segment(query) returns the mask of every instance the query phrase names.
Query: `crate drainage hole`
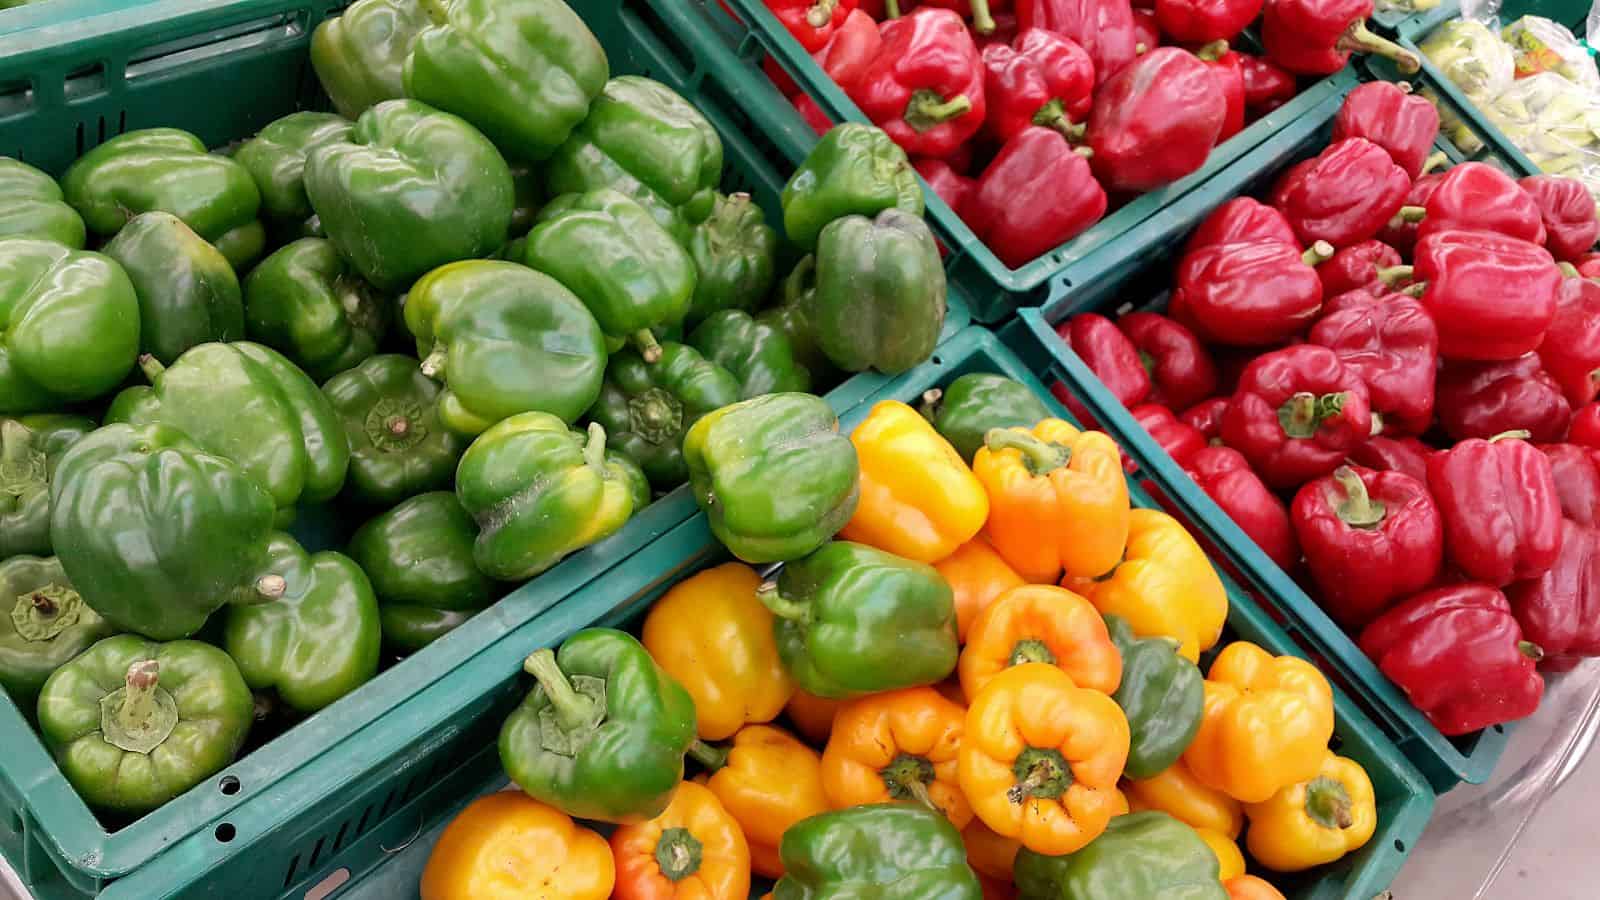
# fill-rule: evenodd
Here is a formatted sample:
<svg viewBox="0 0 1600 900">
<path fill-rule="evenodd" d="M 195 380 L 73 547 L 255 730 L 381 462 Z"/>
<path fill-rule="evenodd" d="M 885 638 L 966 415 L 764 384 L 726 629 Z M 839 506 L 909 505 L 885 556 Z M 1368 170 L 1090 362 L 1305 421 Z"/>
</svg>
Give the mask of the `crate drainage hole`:
<svg viewBox="0 0 1600 900">
<path fill-rule="evenodd" d="M 1406 849 L 1405 845 L 1403 841 L 1397 839 L 1394 842 L 1394 846 L 1396 850 L 1403 853 Z"/>
<path fill-rule="evenodd" d="M 939 355 L 935 355 L 931 357 L 931 361 L 934 365 L 938 366 L 943 365 L 943 361 Z"/>
<path fill-rule="evenodd" d="M 226 843 L 230 842 L 234 839 L 236 832 L 235 827 L 230 823 L 222 823 L 217 826 L 214 833 L 216 838 L 219 842 Z"/>
<path fill-rule="evenodd" d="M 334 871 L 308 890 L 304 895 L 303 900 L 323 900 L 331 895 L 351 879 L 350 869 L 342 867 Z"/>
<path fill-rule="evenodd" d="M 240 782 L 238 778 L 230 775 L 222 779 L 219 786 L 222 794 L 230 796 L 238 794 L 241 788 Z"/>
</svg>

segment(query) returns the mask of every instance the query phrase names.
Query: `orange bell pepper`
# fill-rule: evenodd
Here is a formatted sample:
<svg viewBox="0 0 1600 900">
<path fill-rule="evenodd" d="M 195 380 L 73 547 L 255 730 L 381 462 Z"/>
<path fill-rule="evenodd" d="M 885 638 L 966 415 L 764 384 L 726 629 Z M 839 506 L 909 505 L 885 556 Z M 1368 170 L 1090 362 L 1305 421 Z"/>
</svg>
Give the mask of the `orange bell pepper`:
<svg viewBox="0 0 1600 900">
<path fill-rule="evenodd" d="M 966 695 L 957 676 L 953 675 L 931 686 L 942 696 L 965 710 L 967 705 Z"/>
<path fill-rule="evenodd" d="M 1246 869 L 1244 857 L 1235 840 L 1220 832 L 1206 828 L 1195 828 L 1196 833 L 1211 849 L 1218 859 L 1219 865 L 1219 880 L 1226 882 L 1231 879 L 1244 874 Z"/>
<path fill-rule="evenodd" d="M 809 741 L 817 745 L 825 744 L 831 732 L 834 718 L 845 701 L 818 697 L 797 688 L 786 707 L 785 712 L 797 731 Z"/>
<path fill-rule="evenodd" d="M 1231 797 L 1200 782 L 1181 759 L 1170 767 L 1150 779 L 1124 782 L 1123 788 L 1132 812 L 1151 810 L 1162 811 L 1195 828 L 1215 831 L 1235 841 L 1243 830 L 1244 816 L 1241 804 Z"/>
<path fill-rule="evenodd" d="M 1031 583 L 1054 583 L 1064 570 L 1073 576 L 1097 577 L 1111 570 L 1122 558 L 1129 531 L 1130 500 L 1118 447 L 1105 433 L 1081 431 L 1061 419 L 1045 419 L 1032 428 L 991 429 L 975 456 L 972 469 L 988 494 L 991 509 L 984 536 L 1019 575 Z"/>
<path fill-rule="evenodd" d="M 1367 772 L 1358 762 L 1328 752 L 1315 778 L 1280 790 L 1264 803 L 1245 805 L 1245 813 L 1251 822 L 1246 841 L 1253 857 L 1265 867 L 1282 872 L 1296 872 L 1335 861 L 1367 844 L 1376 829 L 1376 807 L 1374 790 Z"/>
<path fill-rule="evenodd" d="M 950 585 L 954 594 L 959 638 L 963 643 L 967 640 L 971 624 L 981 611 L 1007 590 L 1025 583 L 983 537 L 979 536 L 964 544 L 948 557 L 933 565 Z"/>
<path fill-rule="evenodd" d="M 781 877 L 784 871 L 778 851 L 783 833 L 796 822 L 830 809 L 821 776 L 821 761 L 818 753 L 778 727 L 752 724 L 740 730 L 721 759 L 700 760 L 716 770 L 706 779 L 706 785 L 741 827 L 746 839 L 752 867 L 756 873 L 771 878 Z"/>
<path fill-rule="evenodd" d="M 1019 840 L 997 834 L 980 819 L 975 816 L 962 831 L 962 839 L 967 851 L 969 865 L 981 876 L 1010 883 L 1015 859 L 1022 846 Z"/>
<path fill-rule="evenodd" d="M 549 900 L 606 900 L 612 893 L 615 875 L 612 851 L 603 836 L 575 824 L 569 816 L 518 791 L 489 794 L 474 801 L 449 823 L 430 854 L 420 881 L 421 900 L 521 900 L 528 897 L 528 885 L 539 884 Z"/>
<path fill-rule="evenodd" d="M 1138 637 L 1168 636 L 1179 641 L 1179 653 L 1191 661 L 1198 661 L 1199 653 L 1218 642 L 1228 613 L 1228 598 L 1222 583 L 1201 547 L 1176 519 L 1158 510 L 1136 509 L 1131 512 L 1129 537 L 1124 558 L 1109 575 L 1098 579 L 1064 577 L 1062 585 L 1083 595 L 1103 614 L 1115 614 L 1127 620 Z"/>
<path fill-rule="evenodd" d="M 898 800 L 912 800 L 943 813 L 959 830 L 974 816 L 958 779 L 959 756 L 967 711 L 930 687 L 917 687 L 866 696 L 846 703 L 837 716 L 821 762 L 823 786 L 833 809 Z"/>
<path fill-rule="evenodd" d="M 678 786 L 668 807 L 660 816 L 642 823 L 619 826 L 609 840 L 616 860 L 615 900 L 747 900 L 750 892 L 751 868 L 747 842 L 739 824 L 710 789 L 689 781 Z"/>
<path fill-rule="evenodd" d="M 860 497 L 855 512 L 839 534 L 842 539 L 864 543 L 902 557 L 930 564 L 946 557 L 977 534 L 989 516 L 989 500 L 983 488 L 960 455 L 926 418 L 905 403 L 891 400 L 878 403 L 850 435 L 860 465 Z"/>
<path fill-rule="evenodd" d="M 642 628 L 642 643 L 659 666 L 679 681 L 694 699 L 698 735 L 705 740 L 722 740 L 732 735 L 747 723 L 769 722 L 781 713 L 796 688 L 780 660 L 774 634 L 774 615 L 755 597 L 762 580 L 749 566 L 733 561 L 701 572 L 677 584 L 653 605 Z"/>
<path fill-rule="evenodd" d="M 1224 887 L 1228 893 L 1230 900 L 1285 900 L 1284 895 L 1269 883 L 1258 877 L 1250 875 L 1241 875 L 1224 882 Z"/>
<path fill-rule="evenodd" d="M 977 816 L 998 834 L 1019 839 L 1023 845 L 1041 854 L 1058 855 L 1074 852 L 1102 834 L 1114 811 L 1116 785 L 1129 749 L 1129 727 L 1122 712 L 1107 694 L 1077 686 L 1063 670 L 1043 663 L 1026 663 L 1000 671 L 971 702 L 960 754 L 960 783 Z"/>
<path fill-rule="evenodd" d="M 1121 680 L 1122 660 L 1099 612 L 1084 598 L 1066 589 L 1047 585 L 1027 585 L 1007 591 L 978 616 L 957 664 L 964 695 L 974 697 L 1000 671 L 1025 662 L 1041 662 L 1057 666 L 1071 676 L 1076 685 L 1109 694 L 1115 692 Z"/>
</svg>

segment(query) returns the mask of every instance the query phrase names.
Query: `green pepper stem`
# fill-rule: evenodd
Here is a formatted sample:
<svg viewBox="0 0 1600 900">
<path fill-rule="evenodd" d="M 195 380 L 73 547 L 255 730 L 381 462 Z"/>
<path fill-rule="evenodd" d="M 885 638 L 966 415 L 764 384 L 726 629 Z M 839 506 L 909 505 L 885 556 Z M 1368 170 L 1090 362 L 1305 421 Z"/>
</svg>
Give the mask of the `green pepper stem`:
<svg viewBox="0 0 1600 900">
<path fill-rule="evenodd" d="M 989 0 L 970 0 L 974 30 L 979 34 L 984 35 L 992 34 L 998 26 L 992 16 Z"/>
<path fill-rule="evenodd" d="M 1425 161 L 1418 175 L 1427 174 L 1436 169 L 1445 166 L 1449 161 L 1448 155 L 1443 151 L 1436 151 L 1428 156 Z M 1402 84 L 1409 88 L 1409 83 L 1402 82 Z"/>
<path fill-rule="evenodd" d="M 986 447 L 992 452 L 1008 449 L 1014 449 L 1020 452 L 1030 471 L 1037 476 L 1065 466 L 1071 461 L 1070 449 L 1045 442 L 1020 429 L 994 428 L 986 432 L 984 440 Z"/>
<path fill-rule="evenodd" d="M 1347 829 L 1353 825 L 1352 802 L 1346 787 L 1336 779 L 1320 776 L 1311 780 L 1306 786 L 1304 807 L 1308 817 L 1321 828 L 1332 830 Z"/>
<path fill-rule="evenodd" d="M 915 779 L 909 779 L 901 783 L 901 787 L 910 794 L 912 799 L 925 808 L 937 813 L 943 813 L 942 809 L 934 802 L 925 783 Z"/>
<path fill-rule="evenodd" d="M 715 772 L 726 766 L 730 753 L 728 749 L 709 744 L 696 738 L 689 747 L 687 752 L 689 757 L 693 759 L 708 772 Z"/>
<path fill-rule="evenodd" d="M 1195 51 L 1195 55 L 1203 61 L 1212 62 L 1218 61 L 1228 53 L 1230 48 L 1227 40 L 1223 39 L 1208 42 Z"/>
<path fill-rule="evenodd" d="M 1297 392 L 1279 410 L 1280 425 L 1290 438 L 1308 438 L 1315 435 L 1319 427 L 1318 408 L 1318 396 L 1309 392 Z"/>
<path fill-rule="evenodd" d="M 563 728 L 577 729 L 593 721 L 594 701 L 576 691 L 566 675 L 557 664 L 555 651 L 545 648 L 534 652 L 524 661 L 524 670 L 535 678 L 549 699 Z"/>
<path fill-rule="evenodd" d="M 1523 429 L 1518 429 L 1502 432 L 1493 436 L 1488 439 L 1488 443 L 1495 443 L 1504 440 L 1516 439 L 1523 440 L 1527 440 L 1531 439 L 1531 431 Z"/>
<path fill-rule="evenodd" d="M 1542 661 L 1546 654 L 1540 646 L 1530 641 L 1523 640 L 1518 642 L 1518 651 L 1527 658 L 1536 662 Z"/>
<path fill-rule="evenodd" d="M 592 422 L 588 424 L 587 439 L 583 452 L 585 464 L 599 470 L 603 470 L 605 462 L 606 441 L 607 437 L 604 427 L 597 422 Z"/>
<path fill-rule="evenodd" d="M 838 0 L 817 0 L 808 10 L 806 16 L 807 23 L 812 27 L 818 29 L 825 28 L 831 21 L 838 4 Z"/>
<path fill-rule="evenodd" d="M 287 581 L 282 575 L 270 574 L 260 577 L 255 583 L 255 590 L 259 597 L 268 601 L 280 599 L 285 595 L 287 588 Z"/>
<path fill-rule="evenodd" d="M 925 132 L 971 111 L 972 103 L 968 97 L 959 94 L 947 99 L 934 90 L 922 89 L 914 92 L 904 112 L 904 118 L 907 124 L 918 132 Z"/>
<path fill-rule="evenodd" d="M 885 0 L 885 15 L 887 19 L 896 19 L 901 17 L 901 12 L 899 0 Z"/>
<path fill-rule="evenodd" d="M 757 599 L 777 617 L 799 622 L 807 621 L 810 616 L 810 608 L 808 604 L 786 598 L 781 593 L 777 582 L 770 580 L 762 583 L 756 592 Z"/>
<path fill-rule="evenodd" d="M 1376 273 L 1379 280 L 1387 286 L 1392 286 L 1400 282 L 1408 280 L 1414 276 L 1414 265 L 1396 265 L 1377 269 Z"/>
<path fill-rule="evenodd" d="M 937 417 L 944 394 L 941 388 L 933 388 L 924 392 L 921 399 L 920 410 L 922 416 L 932 422 Z"/>
<path fill-rule="evenodd" d="M 1332 475 L 1345 494 L 1345 499 L 1336 506 L 1336 513 L 1340 519 L 1349 526 L 1360 529 L 1372 529 L 1382 523 L 1386 516 L 1386 504 L 1371 498 L 1364 482 L 1357 472 L 1348 466 L 1341 466 Z"/>
<path fill-rule="evenodd" d="M 116 712 L 117 721 L 127 733 L 136 733 L 144 729 L 157 712 L 155 692 L 159 679 L 159 663 L 154 659 L 143 659 L 130 664 L 125 676 L 125 691 L 121 703 Z"/>
<path fill-rule="evenodd" d="M 1390 227 L 1398 228 L 1406 224 L 1415 224 L 1421 222 L 1426 216 L 1426 208 L 1422 206 L 1407 205 L 1401 207 L 1391 219 L 1389 223 Z"/>
<path fill-rule="evenodd" d="M 137 363 L 143 375 L 152 383 L 159 379 L 166 369 L 165 365 L 151 354 L 143 354 L 138 357 Z"/>
<path fill-rule="evenodd" d="M 447 354 L 442 346 L 432 351 L 421 363 L 421 371 L 423 375 L 431 379 L 441 377 L 446 370 Z"/>
<path fill-rule="evenodd" d="M 1335 253 L 1335 249 L 1328 241 L 1318 240 L 1302 254 L 1302 259 L 1306 265 L 1314 267 L 1332 258 Z"/>
<path fill-rule="evenodd" d="M 1085 159 L 1092 159 L 1094 155 L 1093 149 L 1087 146 L 1077 146 L 1079 147 L 1074 147 L 1073 152 Z"/>
<path fill-rule="evenodd" d="M 652 364 L 660 360 L 662 353 L 661 346 L 649 328 L 633 332 L 628 339 L 633 342 L 646 364 Z"/>
<path fill-rule="evenodd" d="M 1393 42 L 1376 35 L 1366 27 L 1366 19 L 1355 19 L 1335 43 L 1335 50 L 1373 54 L 1391 59 L 1403 74 L 1414 74 L 1421 69 L 1421 60 L 1415 53 Z"/>
<path fill-rule="evenodd" d="M 0 423 L 0 468 L 21 472 L 29 469 L 33 454 L 34 432 L 17 420 L 7 419 Z"/>
<path fill-rule="evenodd" d="M 665 828 L 659 836 L 654 856 L 661 874 L 671 882 L 677 882 L 694 874 L 702 865 L 704 849 L 702 844 L 686 827 Z"/>
<path fill-rule="evenodd" d="M 36 591 L 30 595 L 29 600 L 34 610 L 42 617 L 49 617 L 55 615 L 58 609 L 56 602 L 46 594 L 40 591 Z"/>
<path fill-rule="evenodd" d="M 1556 266 L 1563 274 L 1566 278 L 1575 278 L 1580 276 L 1578 269 L 1572 263 L 1565 261 L 1559 261 Z"/>
</svg>

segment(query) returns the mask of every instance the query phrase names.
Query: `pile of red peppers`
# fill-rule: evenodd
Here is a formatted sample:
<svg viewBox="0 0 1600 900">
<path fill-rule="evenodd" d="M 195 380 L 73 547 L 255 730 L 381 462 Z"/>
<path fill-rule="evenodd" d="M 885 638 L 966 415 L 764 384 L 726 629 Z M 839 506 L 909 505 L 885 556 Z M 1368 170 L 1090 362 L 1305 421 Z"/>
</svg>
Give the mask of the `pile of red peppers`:
<svg viewBox="0 0 1600 900">
<path fill-rule="evenodd" d="M 1391 55 L 1409 72 L 1419 64 L 1414 54 L 1370 33 L 1365 26 L 1374 0 L 763 0 L 779 21 L 867 116 L 905 149 L 929 185 L 1007 267 L 1020 268 L 1087 230 L 1113 206 L 1201 169 L 1212 148 L 1295 96 L 1298 76 L 1321 77 L 1340 70 L 1354 51 Z M 829 117 L 771 58 L 764 70 L 820 135 L 832 127 Z M 1354 148 L 1316 174 L 1316 181 L 1340 179 L 1345 170 L 1366 165 Z M 1265 54 L 1257 56 L 1229 48 L 1257 20 Z M 1422 160 L 1405 159 L 1384 187 L 1403 194 Z M 1305 228 L 1336 212 L 1308 206 L 1300 213 Z M 1302 203 L 1312 203 L 1318 195 L 1313 183 Z M 1383 134 L 1365 135 L 1383 147 Z"/>
<path fill-rule="evenodd" d="M 1297 579 L 1445 735 L 1460 735 L 1526 716 L 1538 707 L 1547 673 L 1600 653 L 1600 254 L 1591 252 L 1600 232 L 1594 197 L 1577 181 L 1546 175 L 1516 181 L 1491 165 L 1468 162 L 1443 170 L 1430 152 L 1440 124 L 1435 108 L 1400 85 L 1376 81 L 1349 93 L 1324 150 L 1287 168 L 1262 200 L 1241 196 L 1217 207 L 1182 247 L 1164 313 L 1144 309 L 1113 320 L 1094 313 L 1070 317 L 1057 332 L 1156 440 L 1268 556 Z"/>
</svg>

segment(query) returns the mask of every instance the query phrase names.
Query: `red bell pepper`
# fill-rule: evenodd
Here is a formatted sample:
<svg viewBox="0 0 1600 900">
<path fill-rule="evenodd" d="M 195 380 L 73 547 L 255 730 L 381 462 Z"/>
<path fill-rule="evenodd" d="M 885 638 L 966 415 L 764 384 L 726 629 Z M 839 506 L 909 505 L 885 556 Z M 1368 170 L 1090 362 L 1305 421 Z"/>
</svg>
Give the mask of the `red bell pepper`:
<svg viewBox="0 0 1600 900">
<path fill-rule="evenodd" d="M 993 44 L 982 52 L 982 62 L 986 70 L 985 93 L 989 107 L 989 114 L 984 126 L 986 133 L 998 143 L 1004 143 L 1032 125 L 1051 128 L 1074 140 L 1081 139 L 1084 131 L 1083 123 L 1090 112 L 1095 81 L 1093 63 L 1086 51 L 1070 39 L 1041 29 L 1033 29 L 1020 34 L 1013 45 Z"/>
<path fill-rule="evenodd" d="M 1431 155 L 1424 165 L 1424 173 L 1412 183 L 1400 212 L 1387 223 L 1378 235 L 1379 239 L 1400 251 L 1404 255 L 1409 255 L 1415 247 L 1422 218 L 1425 214 L 1426 204 L 1444 177 L 1444 173 L 1429 173 L 1428 169 L 1441 157 Z"/>
<path fill-rule="evenodd" d="M 1403 473 L 1425 484 L 1427 479 L 1427 461 L 1434 450 L 1415 437 L 1392 437 L 1377 435 L 1352 450 L 1349 456 L 1349 462 L 1372 470 L 1398 472 Z"/>
<path fill-rule="evenodd" d="M 914 10 L 921 0 L 860 0 L 859 7 L 880 22 L 897 18 Z"/>
<path fill-rule="evenodd" d="M 1018 268 L 1068 241 L 1097 222 L 1104 215 L 1108 201 L 1104 191 L 1094 179 L 1088 163 L 1057 131 L 1033 126 L 1010 140 L 984 171 L 962 215 L 968 225 L 1007 267 Z M 1050 202 L 1028 202 L 1028 198 L 1050 197 Z"/>
<path fill-rule="evenodd" d="M 1161 34 L 1154 10 L 1147 8 L 1138 8 L 1136 3 L 1133 12 L 1133 17 L 1136 36 L 1136 54 L 1142 54 L 1161 45 Z"/>
<path fill-rule="evenodd" d="M 1134 407 L 1129 411 L 1133 417 L 1177 463 L 1184 466 L 1193 455 L 1207 447 L 1207 441 L 1204 435 L 1193 427 L 1179 420 L 1169 408 L 1155 403 L 1146 403 Z"/>
<path fill-rule="evenodd" d="M 1592 402 L 1600 391 L 1600 284 L 1582 277 L 1568 277 L 1562 283 L 1554 318 L 1537 351 L 1546 371 L 1560 384 L 1569 402 L 1576 407 Z"/>
<path fill-rule="evenodd" d="M 1529 715 L 1538 708 L 1545 684 L 1536 667 L 1544 652 L 1525 638 L 1506 598 L 1495 586 L 1463 582 L 1419 593 L 1394 607 L 1363 629 L 1359 642 L 1362 649 L 1445 736 L 1463 735 Z"/>
<path fill-rule="evenodd" d="M 1245 371 L 1222 419 L 1222 440 L 1243 454 L 1270 487 L 1289 490 L 1329 473 L 1342 464 L 1349 451 L 1370 437 L 1373 425 L 1367 387 L 1359 375 L 1345 366 L 1333 349 L 1303 343 L 1259 356 Z"/>
<path fill-rule="evenodd" d="M 980 51 L 994 44 L 1010 45 L 1021 31 L 1015 12 L 994 12 L 993 17 L 997 25 L 993 32 L 986 34 L 976 34 L 976 41 Z"/>
<path fill-rule="evenodd" d="M 1540 212 L 1546 231 L 1545 245 L 1557 259 L 1572 261 L 1591 251 L 1600 233 L 1600 221 L 1596 215 L 1595 200 L 1583 183 L 1573 179 L 1552 175 L 1540 174 L 1523 178 L 1517 183 L 1534 201 Z"/>
<path fill-rule="evenodd" d="M 996 10 L 1009 4 L 1009 0 L 919 0 L 922 6 L 948 9 L 971 19 L 973 30 L 980 35 L 992 34 L 996 30 L 997 25 L 992 13 Z"/>
<path fill-rule="evenodd" d="M 1414 180 L 1420 175 L 1438 132 L 1440 121 L 1437 109 L 1423 97 L 1412 94 L 1409 83 L 1374 81 L 1358 86 L 1347 95 L 1335 118 L 1332 138 L 1335 142 L 1353 137 L 1363 138 L 1379 146 Z"/>
<path fill-rule="evenodd" d="M 1208 341 L 1238 346 L 1270 346 L 1304 332 L 1320 311 L 1323 294 L 1314 266 L 1332 255 L 1332 248 L 1322 242 L 1303 253 L 1294 245 L 1271 239 L 1205 245 L 1181 258 L 1170 300 L 1169 314 Z"/>
<path fill-rule="evenodd" d="M 1562 522 L 1561 550 L 1554 566 L 1538 578 L 1515 582 L 1506 589 L 1506 595 L 1525 638 L 1543 649 L 1545 666 L 1560 669 L 1584 658 L 1600 656 L 1600 528 L 1567 519 Z"/>
<path fill-rule="evenodd" d="M 1493 232 L 1542 245 L 1547 235 L 1540 209 L 1533 197 L 1500 169 L 1485 163 L 1468 162 L 1459 164 L 1447 171 L 1427 200 L 1425 217 L 1419 227 L 1419 239 L 1441 230 L 1464 229 Z"/>
<path fill-rule="evenodd" d="M 911 155 L 942 158 L 951 154 L 975 134 L 985 119 L 984 71 L 976 47 L 960 16 L 949 10 L 925 7 L 911 14 L 882 24 L 883 46 L 850 94 L 865 114 Z"/>
<path fill-rule="evenodd" d="M 944 160 L 928 159 L 924 158 L 913 161 L 913 166 L 939 198 L 945 202 L 958 216 L 978 187 L 975 180 L 959 174 Z"/>
<path fill-rule="evenodd" d="M 1310 329 L 1309 342 L 1332 349 L 1344 365 L 1366 383 L 1374 413 L 1381 416 L 1383 434 L 1420 435 L 1431 424 L 1435 402 L 1435 377 L 1438 361 L 1438 335 L 1434 323 L 1420 303 L 1406 295 L 1392 295 L 1367 305 L 1346 303 L 1340 309 L 1322 318 Z"/>
<path fill-rule="evenodd" d="M 1442 561 L 1443 535 L 1439 512 L 1423 482 L 1399 472 L 1382 472 L 1342 466 L 1331 475 L 1305 484 L 1295 495 L 1290 515 L 1312 576 L 1320 590 L 1319 604 L 1343 627 L 1359 630 L 1392 602 L 1427 587 L 1438 574 Z"/>
<path fill-rule="evenodd" d="M 1195 452 L 1185 464 L 1185 471 L 1206 493 L 1280 568 L 1291 570 L 1301 557 L 1288 511 L 1283 502 L 1268 489 L 1241 453 L 1229 447 L 1213 446 Z"/>
<path fill-rule="evenodd" d="M 1410 188 L 1410 179 L 1381 147 L 1363 138 L 1348 138 L 1329 144 L 1284 195 L 1280 208 L 1304 243 L 1325 240 L 1336 247 L 1345 247 L 1374 237 L 1400 209 Z"/>
<path fill-rule="evenodd" d="M 1457 442 L 1471 438 L 1489 438 L 1508 431 L 1521 430 L 1528 432 L 1530 440 L 1541 443 L 1559 441 L 1566 436 L 1572 417 L 1572 408 L 1554 378 L 1544 371 L 1536 354 L 1527 354 L 1514 360 L 1491 362 L 1450 362 L 1438 376 L 1438 416 L 1443 429 Z"/>
<path fill-rule="evenodd" d="M 1568 442 L 1589 448 L 1600 449 L 1600 402 L 1590 402 L 1575 413 L 1567 438 Z"/>
<path fill-rule="evenodd" d="M 1542 444 L 1539 449 L 1551 463 L 1552 473 L 1563 518 L 1587 525 L 1600 525 L 1600 456 L 1595 449 L 1568 443 Z"/>
<path fill-rule="evenodd" d="M 1387 57 L 1404 73 L 1413 74 L 1420 70 L 1420 60 L 1416 54 L 1374 34 L 1366 28 L 1366 20 L 1374 11 L 1374 0 L 1267 0 L 1263 12 L 1262 38 L 1268 57 L 1279 66 L 1296 74 L 1321 76 L 1330 75 L 1343 69 L 1352 53 L 1358 52 Z"/>
<path fill-rule="evenodd" d="M 1135 345 L 1111 320 L 1099 314 L 1087 313 L 1073 316 L 1056 327 L 1057 334 L 1106 386 L 1123 406 L 1130 408 L 1144 402 L 1151 389 L 1151 380 Z"/>
<path fill-rule="evenodd" d="M 1221 131 L 1228 108 L 1209 67 L 1191 52 L 1175 47 L 1161 47 L 1144 54 L 1108 78 L 1096 94 L 1090 118 L 1088 138 L 1095 173 L 1109 191 L 1144 192 L 1176 180 L 1201 168 Z"/>
<path fill-rule="evenodd" d="M 1307 173 L 1317 164 L 1317 157 L 1313 157 L 1294 164 L 1282 173 L 1269 193 L 1267 200 L 1272 207 L 1281 210 L 1285 208 L 1288 196 L 1297 190 Z"/>
<path fill-rule="evenodd" d="M 840 88 L 848 92 L 854 89 L 882 50 L 883 38 L 878 25 L 867 13 L 857 10 L 850 13 L 836 33 L 822 49 L 813 54 L 818 64 Z"/>
<path fill-rule="evenodd" d="M 1180 323 L 1160 314 L 1149 312 L 1137 312 L 1121 317 L 1116 324 L 1132 343 L 1150 376 L 1151 384 L 1148 401 L 1176 409 L 1186 409 L 1212 395 L 1217 387 L 1216 367 L 1209 353 L 1196 335 Z"/>
<path fill-rule="evenodd" d="M 1297 85 L 1295 76 L 1271 61 L 1262 57 L 1241 53 L 1241 64 L 1244 84 L 1246 109 L 1251 118 L 1258 118 L 1283 105 L 1297 94 Z"/>
<path fill-rule="evenodd" d="M 1221 443 L 1221 420 L 1229 403 L 1230 397 L 1213 397 L 1191 406 L 1180 415 L 1180 421 L 1193 426 L 1207 438 L 1208 442 L 1215 445 Z"/>
<path fill-rule="evenodd" d="M 1243 73 L 1241 55 L 1231 50 L 1225 40 L 1217 40 L 1202 46 L 1195 55 L 1210 68 L 1225 101 L 1226 109 L 1223 125 L 1215 141 L 1220 144 L 1243 129 L 1245 122 L 1245 107 Z"/>
<path fill-rule="evenodd" d="M 1238 197 L 1229 200 L 1216 208 L 1193 232 L 1185 248 L 1185 253 L 1191 253 L 1204 246 L 1215 244 L 1268 240 L 1297 245 L 1298 240 L 1288 221 L 1276 208 L 1261 203 L 1250 197 Z"/>
<path fill-rule="evenodd" d="M 834 127 L 834 123 L 810 95 L 800 94 L 792 98 L 792 103 L 808 126 L 812 128 L 819 137 L 824 136 Z"/>
<path fill-rule="evenodd" d="M 1094 62 L 1097 85 L 1103 84 L 1137 57 L 1138 34 L 1133 21 L 1132 8 L 1128 0 L 1017 0 L 1015 5 L 1018 27 L 1023 31 L 1040 28 L 1068 37 L 1086 50 Z"/>
<path fill-rule="evenodd" d="M 1393 281 L 1393 275 L 1384 271 L 1392 267 L 1402 265 L 1402 258 L 1397 250 L 1378 240 L 1370 239 L 1338 249 L 1332 258 L 1317 266 L 1317 273 L 1322 283 L 1324 296 L 1332 298 L 1349 291 L 1369 288 L 1385 292 L 1388 288 L 1387 278 Z"/>
<path fill-rule="evenodd" d="M 1560 507 L 1549 459 L 1515 432 L 1486 440 L 1472 438 L 1433 455 L 1428 462 L 1429 486 L 1444 518 L 1447 554 L 1454 565 L 1471 578 L 1502 586 L 1517 580 L 1536 577 L 1553 566 L 1560 546 Z"/>
<path fill-rule="evenodd" d="M 1580 276 L 1587 278 L 1600 278 L 1600 253 L 1591 252 L 1580 255 L 1574 262 Z"/>
<path fill-rule="evenodd" d="M 1217 41 L 1231 41 L 1262 13 L 1263 0 L 1155 0 L 1154 8 L 1162 33 L 1167 35 L 1176 43 L 1196 45 Z"/>
<path fill-rule="evenodd" d="M 848 16 L 857 6 L 857 0 L 765 0 L 766 5 L 773 14 L 810 54 L 822 49 L 844 23 Z"/>
<path fill-rule="evenodd" d="M 1553 320 L 1563 278 L 1548 251 L 1534 243 L 1486 231 L 1452 230 L 1426 234 L 1416 245 L 1414 279 L 1426 284 L 1421 300 L 1439 328 L 1441 356 L 1467 360 L 1510 360 L 1537 349 Z"/>
<path fill-rule="evenodd" d="M 795 80 L 774 57 L 768 56 L 762 60 L 762 69 L 769 79 L 784 97 L 791 100 L 801 94 L 801 89 Z"/>
</svg>

